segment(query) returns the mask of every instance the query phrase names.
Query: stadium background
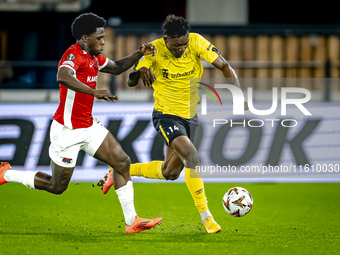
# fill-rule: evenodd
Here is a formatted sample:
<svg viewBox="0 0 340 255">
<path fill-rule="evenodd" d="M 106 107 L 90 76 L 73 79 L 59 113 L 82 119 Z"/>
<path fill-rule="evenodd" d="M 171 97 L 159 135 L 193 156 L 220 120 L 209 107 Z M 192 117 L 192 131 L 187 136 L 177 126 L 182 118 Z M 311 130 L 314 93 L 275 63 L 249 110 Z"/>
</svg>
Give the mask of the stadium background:
<svg viewBox="0 0 340 255">
<path fill-rule="evenodd" d="M 75 41 L 71 34 L 70 26 L 75 17 L 84 12 L 93 12 L 107 19 L 104 56 L 117 60 L 136 50 L 139 44 L 151 41 L 162 36 L 161 24 L 169 13 L 184 16 L 190 23 L 192 32 L 200 33 L 214 44 L 234 68 L 246 87 L 253 87 L 256 93 L 255 102 L 269 108 L 271 87 L 303 87 L 311 91 L 314 115 L 314 119 L 320 120 L 320 124 L 300 144 L 309 163 L 322 164 L 339 164 L 340 130 L 339 104 L 340 96 L 340 55 L 339 26 L 340 18 L 331 1 L 324 1 L 322 5 L 305 5 L 296 1 L 287 1 L 275 4 L 270 1 L 232 1 L 214 0 L 208 1 L 196 0 L 186 0 L 148 1 L 147 5 L 132 1 L 108 5 L 107 1 L 75 0 L 34 0 L 30 1 L 14 0 L 0 0 L 0 41 L 1 45 L 0 66 L 0 161 L 9 161 L 16 169 L 49 171 L 48 144 L 49 123 L 57 106 L 58 98 L 58 86 L 56 82 L 57 64 L 64 51 Z M 129 71 L 119 76 L 100 74 L 98 78 L 98 88 L 104 88 L 119 96 L 119 103 L 113 104 L 96 101 L 94 113 L 116 136 L 134 163 L 163 158 L 162 151 L 163 141 L 156 135 L 150 122 L 152 106 L 152 90 L 139 86 L 133 89 L 127 88 L 126 81 Z M 276 128 L 263 134 L 268 137 L 259 146 L 239 140 L 237 148 L 224 148 L 226 158 L 242 157 L 248 147 L 259 151 L 245 163 L 250 164 L 266 163 L 268 155 L 275 149 L 273 145 L 276 134 Z M 107 167 L 80 152 L 73 181 L 95 181 L 107 171 Z M 282 157 L 278 156 L 279 164 L 286 162 L 299 163 L 290 142 L 295 136 L 292 132 L 283 146 Z M 205 68 L 204 77 L 213 80 L 223 78 L 222 74 L 207 63 L 203 62 Z M 305 176 L 294 181 L 339 181 L 336 175 L 325 179 L 307 178 L 312 176 Z M 274 178 L 257 179 L 253 181 L 292 181 L 292 179 Z M 305 131 L 296 130 L 295 135 Z M 221 181 L 231 181 L 223 177 Z M 231 155 L 236 150 L 239 154 Z"/>
</svg>

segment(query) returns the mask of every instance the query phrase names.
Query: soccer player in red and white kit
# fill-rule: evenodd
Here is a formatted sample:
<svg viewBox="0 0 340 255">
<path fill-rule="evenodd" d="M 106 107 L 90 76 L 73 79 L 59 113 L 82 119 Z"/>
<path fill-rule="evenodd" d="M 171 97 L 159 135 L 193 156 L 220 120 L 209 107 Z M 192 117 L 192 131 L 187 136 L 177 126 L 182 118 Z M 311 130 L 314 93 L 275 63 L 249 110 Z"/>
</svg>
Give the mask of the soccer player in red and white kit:
<svg viewBox="0 0 340 255">
<path fill-rule="evenodd" d="M 101 55 L 104 45 L 105 26 L 106 20 L 92 13 L 86 13 L 77 17 L 72 25 L 72 34 L 78 41 L 68 49 L 61 58 L 58 68 L 57 80 L 60 84 L 60 104 L 53 118 L 50 134 L 51 144 L 49 150 L 51 161 L 52 176 L 42 172 L 24 171 L 13 170 L 7 162 L 0 165 L 0 185 L 9 182 L 21 183 L 31 189 L 44 190 L 54 194 L 62 194 L 67 188 L 70 181 L 76 164 L 78 154 L 81 149 L 95 158 L 104 162 L 114 169 L 114 186 L 124 213 L 127 233 L 135 233 L 156 226 L 163 218 L 156 218 L 151 220 L 139 218 L 136 213 L 134 205 L 134 193 L 130 175 L 130 159 L 123 150 L 112 134 L 97 120 L 92 117 L 92 110 L 94 98 L 113 102 L 119 99 L 106 90 L 96 90 L 97 75 L 99 71 L 117 75 L 127 70 L 144 55 L 155 54 L 155 48 L 150 44 L 142 44 L 137 51 L 122 59 L 115 61 L 110 60 Z"/>
</svg>

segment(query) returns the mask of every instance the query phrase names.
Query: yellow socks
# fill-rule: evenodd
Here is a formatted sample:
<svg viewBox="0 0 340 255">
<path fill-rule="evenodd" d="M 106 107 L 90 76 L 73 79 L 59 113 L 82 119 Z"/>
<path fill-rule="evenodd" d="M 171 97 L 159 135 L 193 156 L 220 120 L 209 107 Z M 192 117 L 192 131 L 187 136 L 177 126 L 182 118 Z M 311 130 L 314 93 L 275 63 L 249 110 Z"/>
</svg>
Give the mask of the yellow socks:
<svg viewBox="0 0 340 255">
<path fill-rule="evenodd" d="M 164 176 L 162 174 L 162 167 L 163 161 L 152 161 L 148 163 L 141 163 L 131 164 L 130 167 L 130 175 L 133 176 L 139 176 L 154 179 L 163 179 L 165 180 Z"/>
<path fill-rule="evenodd" d="M 207 199 L 205 195 L 204 186 L 203 180 L 199 172 L 196 172 L 195 169 L 185 168 L 185 180 L 188 188 L 194 200 L 195 204 L 195 205 L 200 213 L 204 212 L 208 210 L 207 201 Z"/>
<path fill-rule="evenodd" d="M 201 215 L 202 221 L 204 224 L 206 217 L 213 217 L 208 209 L 207 200 L 205 193 L 203 180 L 199 172 L 196 172 L 195 169 L 185 168 L 185 181 L 188 188 L 193 198 L 196 207 Z M 162 167 L 163 161 L 152 161 L 148 163 L 138 163 L 130 165 L 130 176 L 137 176 L 149 178 L 154 179 L 165 179 L 162 173 Z"/>
</svg>

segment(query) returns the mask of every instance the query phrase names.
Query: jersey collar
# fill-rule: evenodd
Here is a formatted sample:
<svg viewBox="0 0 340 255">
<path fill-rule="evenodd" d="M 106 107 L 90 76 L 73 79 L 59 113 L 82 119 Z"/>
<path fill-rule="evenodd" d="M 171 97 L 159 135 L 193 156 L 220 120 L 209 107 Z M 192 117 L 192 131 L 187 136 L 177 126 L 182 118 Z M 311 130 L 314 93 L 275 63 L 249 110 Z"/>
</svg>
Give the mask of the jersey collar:
<svg viewBox="0 0 340 255">
<path fill-rule="evenodd" d="M 84 54 L 89 54 L 81 48 L 79 43 L 77 41 L 76 46 L 76 47 L 80 49 L 83 53 Z"/>
</svg>

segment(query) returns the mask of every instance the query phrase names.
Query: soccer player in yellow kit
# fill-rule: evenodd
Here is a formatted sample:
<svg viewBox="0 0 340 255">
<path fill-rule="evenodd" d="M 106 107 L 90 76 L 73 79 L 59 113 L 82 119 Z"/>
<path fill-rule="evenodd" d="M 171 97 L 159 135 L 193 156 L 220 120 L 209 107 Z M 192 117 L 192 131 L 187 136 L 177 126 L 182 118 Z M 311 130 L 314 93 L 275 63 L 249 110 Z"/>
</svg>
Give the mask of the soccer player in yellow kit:
<svg viewBox="0 0 340 255">
<path fill-rule="evenodd" d="M 229 84 L 240 86 L 235 72 L 221 55 L 220 51 L 213 45 L 199 34 L 189 32 L 190 26 L 184 18 L 170 15 L 163 24 L 164 37 L 150 43 L 156 47 L 156 56 L 145 56 L 140 59 L 129 76 L 128 83 L 130 87 L 136 86 L 141 78 L 145 86 L 154 88 L 154 100 L 153 123 L 156 130 L 165 139 L 167 147 L 164 161 L 154 161 L 147 163 L 139 163 L 130 165 L 130 176 L 143 176 L 147 178 L 157 179 L 174 180 L 178 178 L 181 172 L 185 167 L 185 181 L 200 214 L 207 233 L 216 233 L 221 231 L 221 227 L 215 222 L 208 208 L 205 194 L 203 181 L 199 173 L 194 170 L 200 165 L 200 159 L 197 151 L 193 144 L 195 132 L 198 125 L 197 108 L 199 101 L 197 83 L 191 79 L 201 79 L 203 72 L 201 57 L 220 70 L 227 79 Z M 110 172 L 103 188 L 103 194 L 107 193 L 112 185 L 112 172 Z M 247 100 L 243 106 L 248 109 Z"/>
</svg>

